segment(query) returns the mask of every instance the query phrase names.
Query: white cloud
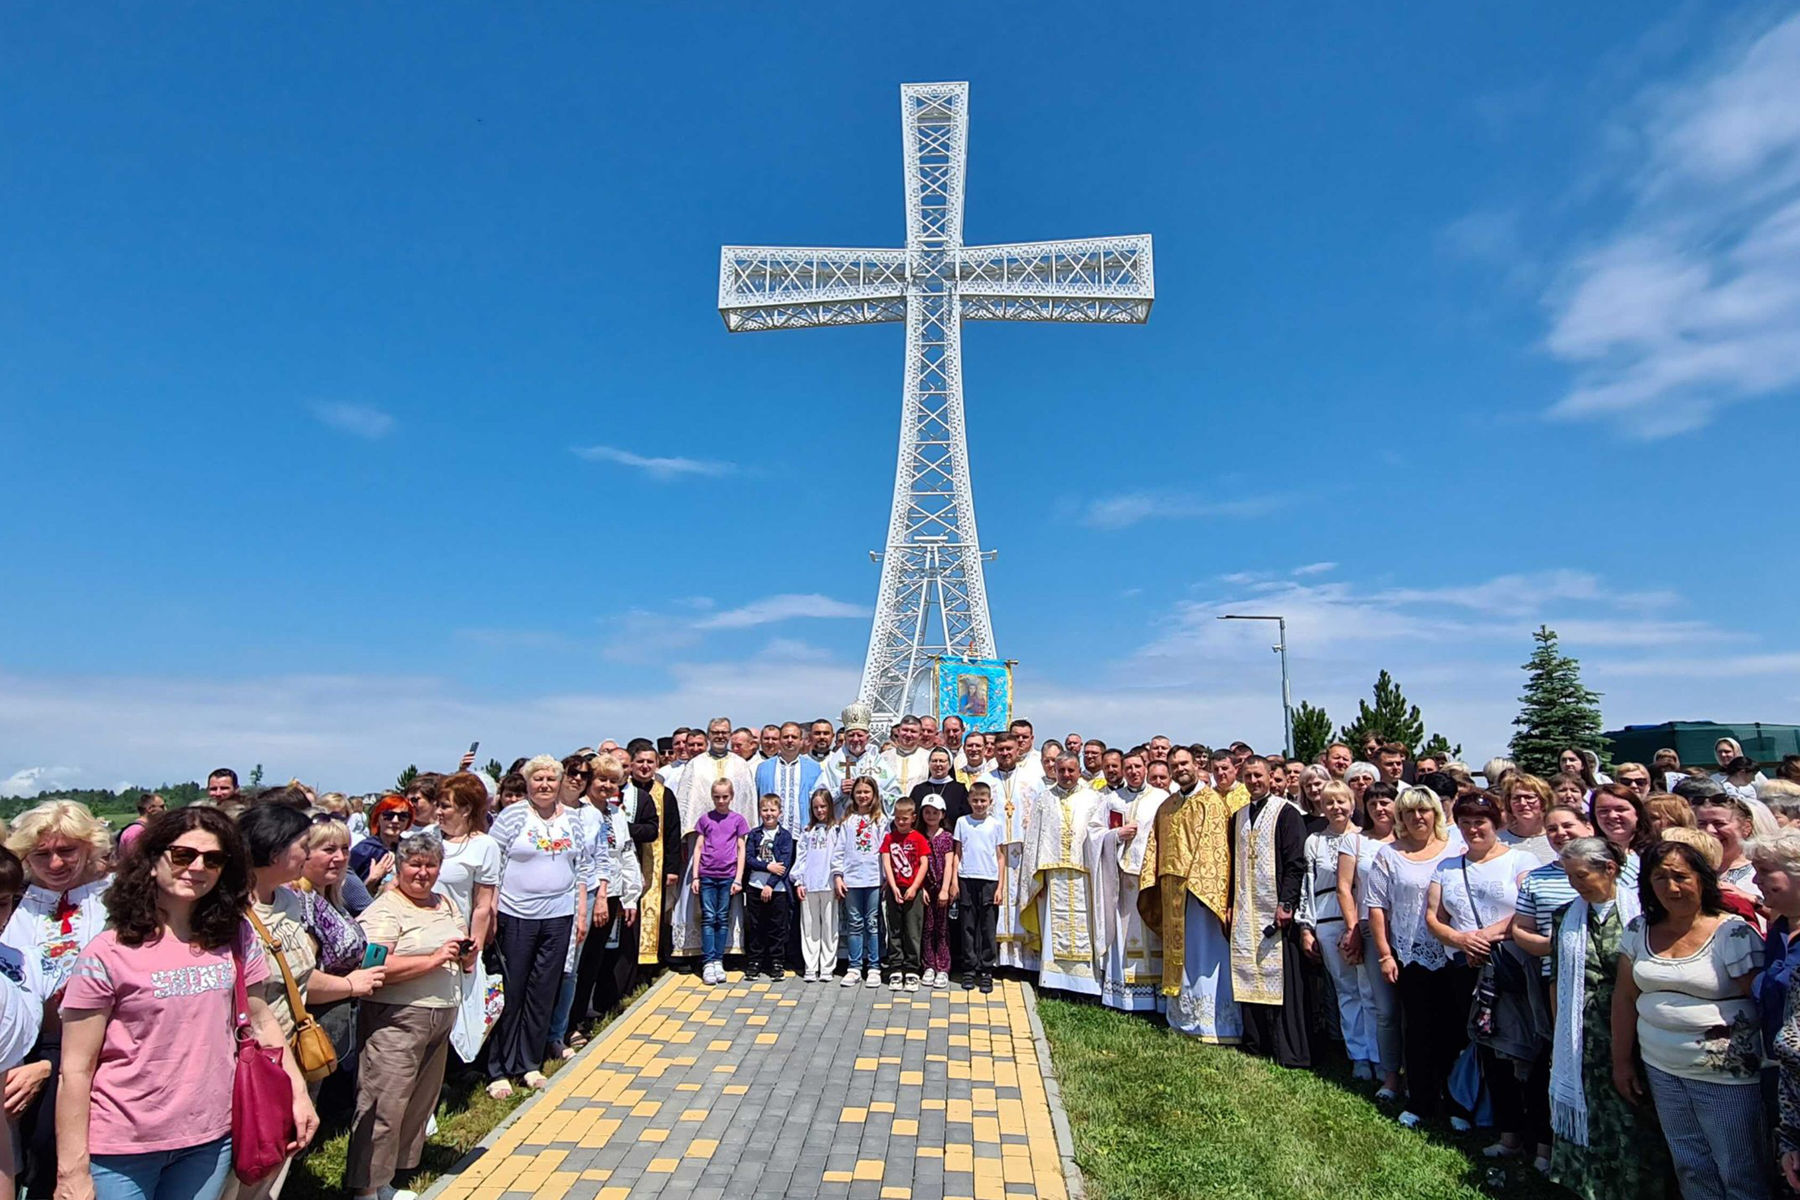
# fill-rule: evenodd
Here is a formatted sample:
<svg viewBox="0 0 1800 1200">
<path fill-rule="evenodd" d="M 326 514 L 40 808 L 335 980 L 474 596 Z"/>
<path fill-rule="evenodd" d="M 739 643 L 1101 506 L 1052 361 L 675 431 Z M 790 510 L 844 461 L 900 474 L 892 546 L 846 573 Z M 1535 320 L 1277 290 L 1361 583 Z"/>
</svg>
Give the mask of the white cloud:
<svg viewBox="0 0 1800 1200">
<path fill-rule="evenodd" d="M 44 792 L 74 785 L 82 775 L 78 769 L 67 767 L 31 767 L 18 770 L 4 780 L 0 780 L 0 797 L 32 797 Z"/>
<path fill-rule="evenodd" d="M 1545 301 L 1552 322 L 1545 345 L 1552 355 L 1577 369 L 1573 387 L 1550 410 L 1559 419 L 1610 419 L 1635 436 L 1655 439 L 1704 426 L 1723 406 L 1800 388 L 1800 16 L 1791 16 L 1755 36 L 1735 42 L 1683 81 L 1645 91 L 1620 119 L 1611 140 L 1627 149 L 1617 173 L 1626 212 L 1608 232 L 1567 261 Z"/>
<path fill-rule="evenodd" d="M 1297 577 L 1309 576 L 1333 572 L 1338 566 L 1337 562 L 1325 561 L 1308 564 L 1293 569 L 1290 574 Z"/>
<path fill-rule="evenodd" d="M 866 606 L 839 601 L 820 594 L 781 594 L 768 597 L 737 608 L 718 612 L 694 622 L 694 627 L 701 630 L 742 629 L 798 618 L 869 618 L 872 610 Z"/>
<path fill-rule="evenodd" d="M 660 481 L 669 481 L 688 476 L 707 477 L 725 476 L 736 472 L 737 465 L 727 462 L 678 457 L 647 456 L 612 446 L 593 445 L 572 448 L 572 453 L 589 462 L 607 462 L 643 471 L 650 478 Z"/>
<path fill-rule="evenodd" d="M 396 425 L 395 418 L 387 412 L 368 406 L 344 403 L 321 403 L 311 406 L 315 418 L 328 427 L 343 433 L 367 440 L 377 440 L 391 433 Z"/>
<path fill-rule="evenodd" d="M 1089 527 L 1107 530 L 1122 529 L 1149 519 L 1183 519 L 1213 517 L 1239 519 L 1267 516 L 1288 504 L 1291 498 L 1280 496 L 1259 496 L 1220 501 L 1206 501 L 1177 493 L 1132 492 L 1092 500 L 1081 515 L 1081 523 Z"/>
</svg>

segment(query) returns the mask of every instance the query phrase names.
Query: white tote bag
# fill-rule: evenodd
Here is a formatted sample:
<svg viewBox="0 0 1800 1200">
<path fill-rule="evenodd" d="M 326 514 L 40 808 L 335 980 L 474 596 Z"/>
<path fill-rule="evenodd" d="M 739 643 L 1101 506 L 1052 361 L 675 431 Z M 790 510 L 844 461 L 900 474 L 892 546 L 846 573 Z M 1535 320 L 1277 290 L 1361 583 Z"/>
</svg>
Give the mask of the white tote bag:
<svg viewBox="0 0 1800 1200">
<path fill-rule="evenodd" d="M 486 1039 L 504 1009 L 504 989 L 500 974 L 489 975 L 478 957 L 473 969 L 463 974 L 461 985 L 461 996 L 456 1019 L 451 1035 L 451 1046 L 465 1063 L 474 1063 Z"/>
</svg>

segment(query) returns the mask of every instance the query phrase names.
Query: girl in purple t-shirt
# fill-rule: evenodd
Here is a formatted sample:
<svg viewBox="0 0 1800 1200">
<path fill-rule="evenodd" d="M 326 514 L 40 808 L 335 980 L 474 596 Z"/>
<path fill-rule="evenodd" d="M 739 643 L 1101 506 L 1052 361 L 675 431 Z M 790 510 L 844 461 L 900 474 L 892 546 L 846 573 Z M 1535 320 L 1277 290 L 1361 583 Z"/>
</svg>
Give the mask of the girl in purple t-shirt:
<svg viewBox="0 0 1800 1200">
<path fill-rule="evenodd" d="M 729 778 L 714 782 L 711 792 L 713 811 L 701 815 L 696 822 L 699 868 L 691 888 L 700 899 L 702 914 L 703 983 L 715 984 L 725 982 L 722 959 L 729 940 L 731 899 L 741 891 L 749 826 L 745 818 L 730 808 L 736 791 Z"/>
</svg>

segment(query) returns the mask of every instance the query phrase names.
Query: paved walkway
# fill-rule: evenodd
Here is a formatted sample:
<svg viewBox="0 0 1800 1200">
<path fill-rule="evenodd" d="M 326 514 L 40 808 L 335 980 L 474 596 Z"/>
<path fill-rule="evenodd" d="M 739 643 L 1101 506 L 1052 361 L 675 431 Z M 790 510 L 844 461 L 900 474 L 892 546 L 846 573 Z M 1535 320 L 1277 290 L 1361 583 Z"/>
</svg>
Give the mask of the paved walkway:
<svg viewBox="0 0 1800 1200">
<path fill-rule="evenodd" d="M 845 1197 L 857 1200 L 994 1200 L 1030 1196 L 1064 1200 L 1069 1194 L 1047 1089 L 1024 985 L 1005 979 L 991 995 L 951 989 L 910 993 L 787 980 L 746 984 L 734 972 L 729 985 L 709 987 L 686 975 L 665 975 L 514 1118 L 461 1174 L 441 1181 L 433 1200 L 612 1200 L 657 1196 L 702 1200 Z"/>
</svg>

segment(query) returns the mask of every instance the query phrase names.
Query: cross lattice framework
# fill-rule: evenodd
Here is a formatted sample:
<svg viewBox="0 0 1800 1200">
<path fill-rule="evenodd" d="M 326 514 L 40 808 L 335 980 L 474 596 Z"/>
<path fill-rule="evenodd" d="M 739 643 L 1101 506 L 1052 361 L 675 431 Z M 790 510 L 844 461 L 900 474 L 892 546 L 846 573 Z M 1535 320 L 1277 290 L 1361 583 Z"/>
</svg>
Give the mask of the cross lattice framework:
<svg viewBox="0 0 1800 1200">
<path fill-rule="evenodd" d="M 997 657 L 985 591 L 984 564 L 975 518 L 964 415 L 960 337 L 962 320 L 1140 323 L 1147 320 L 1154 295 L 1151 238 L 1147 235 L 964 247 L 962 237 L 968 121 L 968 84 L 959 82 L 902 85 L 901 94 L 908 244 L 905 249 L 723 247 L 718 307 L 730 332 L 905 321 L 907 337 L 899 456 L 878 599 L 858 698 L 871 706 L 878 735 L 899 719 L 935 655 Z"/>
</svg>

